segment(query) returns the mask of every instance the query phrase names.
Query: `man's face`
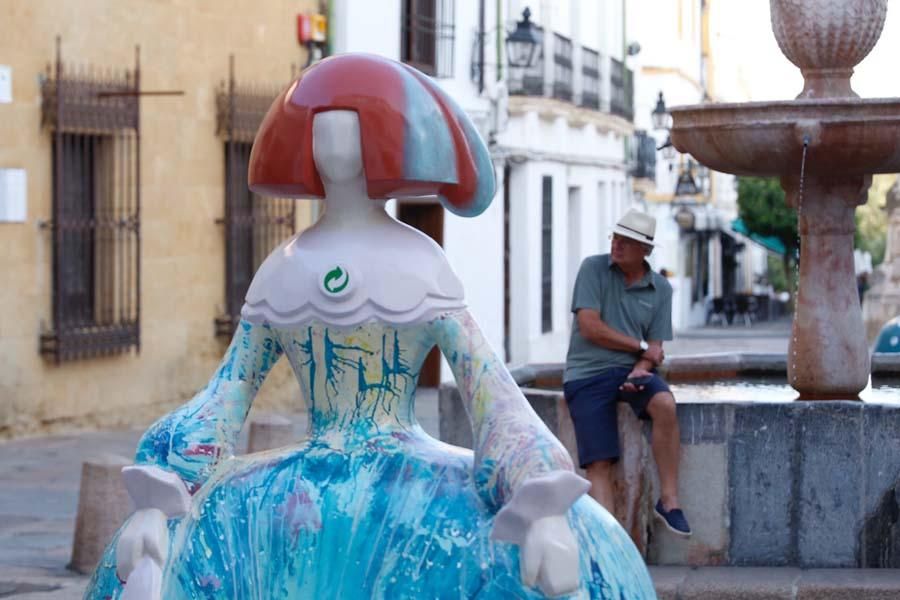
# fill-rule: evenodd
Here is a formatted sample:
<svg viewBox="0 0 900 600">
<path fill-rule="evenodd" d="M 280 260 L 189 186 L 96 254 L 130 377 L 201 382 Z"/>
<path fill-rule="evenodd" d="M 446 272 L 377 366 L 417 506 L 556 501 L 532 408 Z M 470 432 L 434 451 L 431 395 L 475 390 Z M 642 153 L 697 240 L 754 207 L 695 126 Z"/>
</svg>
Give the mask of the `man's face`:
<svg viewBox="0 0 900 600">
<path fill-rule="evenodd" d="M 647 246 L 639 241 L 623 236 L 614 234 L 612 238 L 611 249 L 611 254 L 613 262 L 621 267 L 636 267 L 642 263 L 647 254 Z"/>
</svg>

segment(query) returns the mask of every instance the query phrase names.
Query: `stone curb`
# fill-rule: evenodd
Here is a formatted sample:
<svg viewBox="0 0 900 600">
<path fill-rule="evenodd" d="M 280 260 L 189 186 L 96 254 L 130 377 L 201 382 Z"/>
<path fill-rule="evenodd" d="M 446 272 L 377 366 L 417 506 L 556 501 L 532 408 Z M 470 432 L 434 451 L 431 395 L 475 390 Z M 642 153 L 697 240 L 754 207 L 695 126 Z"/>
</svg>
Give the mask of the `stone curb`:
<svg viewBox="0 0 900 600">
<path fill-rule="evenodd" d="M 648 567 L 657 593 L 659 600 L 761 600 L 775 599 L 798 600 L 895 600 L 900 597 L 900 569 L 813 569 L 754 567 Z"/>
</svg>

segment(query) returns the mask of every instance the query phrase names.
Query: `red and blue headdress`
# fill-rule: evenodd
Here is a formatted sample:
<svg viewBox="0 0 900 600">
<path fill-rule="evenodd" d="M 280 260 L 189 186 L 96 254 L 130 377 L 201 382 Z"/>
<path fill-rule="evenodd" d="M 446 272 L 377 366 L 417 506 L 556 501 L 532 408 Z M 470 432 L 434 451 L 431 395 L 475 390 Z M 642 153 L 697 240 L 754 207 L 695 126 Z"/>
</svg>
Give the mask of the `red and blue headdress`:
<svg viewBox="0 0 900 600">
<path fill-rule="evenodd" d="M 488 207 L 495 193 L 494 170 L 486 147 L 466 113 L 431 79 L 412 67 L 379 56 L 364 54 L 347 54 L 327 58 L 305 70 L 295 82 L 276 99 L 258 131 L 250 158 L 249 185 L 254 192 L 281 197 L 324 197 L 324 189 L 315 167 L 312 149 L 312 119 L 316 113 L 331 110 L 354 110 L 359 116 L 363 163 L 369 198 L 378 199 L 413 196 L 437 195 L 447 210 L 461 216 L 476 216 Z"/>
</svg>

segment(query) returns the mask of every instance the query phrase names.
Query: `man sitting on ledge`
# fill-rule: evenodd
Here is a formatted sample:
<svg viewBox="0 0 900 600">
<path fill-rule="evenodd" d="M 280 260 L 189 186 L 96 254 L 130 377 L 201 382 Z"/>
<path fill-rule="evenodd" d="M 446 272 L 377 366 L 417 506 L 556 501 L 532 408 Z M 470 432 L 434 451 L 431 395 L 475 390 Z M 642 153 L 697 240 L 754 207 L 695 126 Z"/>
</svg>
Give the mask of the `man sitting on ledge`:
<svg viewBox="0 0 900 600">
<path fill-rule="evenodd" d="M 580 463 L 592 485 L 590 495 L 608 510 L 614 513 L 613 466 L 620 456 L 617 420 L 617 401 L 628 402 L 638 418 L 653 421 L 651 448 L 659 473 L 661 495 L 654 512 L 675 535 L 690 536 L 691 530 L 679 504 L 677 483 L 680 442 L 675 400 L 667 384 L 654 370 L 664 360 L 663 341 L 672 339 L 671 311 L 672 290 L 666 278 L 653 271 L 645 259 L 654 248 L 655 218 L 631 209 L 619 221 L 613 231 L 610 254 L 590 256 L 583 261 L 575 283 L 572 305 L 574 318 L 564 377 L 565 396 L 574 425 Z"/>
</svg>

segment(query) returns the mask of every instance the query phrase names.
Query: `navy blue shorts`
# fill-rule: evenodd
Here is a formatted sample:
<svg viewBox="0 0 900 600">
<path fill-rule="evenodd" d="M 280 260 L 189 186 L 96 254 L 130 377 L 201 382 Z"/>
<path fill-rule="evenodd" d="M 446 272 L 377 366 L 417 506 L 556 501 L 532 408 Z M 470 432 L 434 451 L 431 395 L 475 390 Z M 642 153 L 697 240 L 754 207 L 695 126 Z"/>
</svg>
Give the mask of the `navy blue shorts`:
<svg viewBox="0 0 900 600">
<path fill-rule="evenodd" d="M 576 436 L 580 466 L 584 468 L 592 462 L 605 460 L 616 462 L 620 455 L 617 421 L 617 402 L 627 402 L 640 420 L 651 420 L 646 408 L 652 397 L 657 393 L 671 391 L 662 378 L 654 373 L 651 381 L 645 385 L 643 390 L 636 392 L 623 392 L 618 389 L 626 380 L 632 368 L 610 368 L 599 375 L 564 383 L 564 391 Z"/>
</svg>

